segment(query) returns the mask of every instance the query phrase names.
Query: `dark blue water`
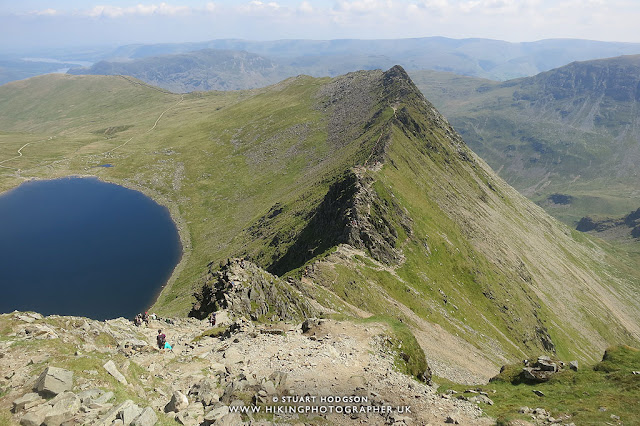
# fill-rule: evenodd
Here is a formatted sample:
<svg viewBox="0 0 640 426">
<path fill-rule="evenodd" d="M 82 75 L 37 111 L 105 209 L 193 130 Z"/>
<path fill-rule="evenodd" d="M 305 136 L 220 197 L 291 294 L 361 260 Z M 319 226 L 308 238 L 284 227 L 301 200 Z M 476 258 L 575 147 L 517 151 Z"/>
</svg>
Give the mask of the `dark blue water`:
<svg viewBox="0 0 640 426">
<path fill-rule="evenodd" d="M 56 180 L 27 182 L 0 196 L 0 313 L 16 310 L 32 310 L 45 314 L 76 315 L 99 319 L 113 318 L 122 316 L 130 318 L 150 305 L 181 257 L 181 246 L 177 229 L 166 209 L 141 193 L 117 185 L 105 183 L 93 178 L 65 178 Z"/>
</svg>

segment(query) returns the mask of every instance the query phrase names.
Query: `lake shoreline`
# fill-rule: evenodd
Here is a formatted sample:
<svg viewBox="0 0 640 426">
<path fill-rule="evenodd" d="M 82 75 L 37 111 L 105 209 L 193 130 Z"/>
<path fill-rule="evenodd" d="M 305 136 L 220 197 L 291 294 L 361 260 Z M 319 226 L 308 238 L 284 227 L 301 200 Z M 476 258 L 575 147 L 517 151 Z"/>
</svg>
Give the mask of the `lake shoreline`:
<svg viewBox="0 0 640 426">
<path fill-rule="evenodd" d="M 14 190 L 24 183 L 35 181 L 51 181 L 69 178 L 92 178 L 102 182 L 116 185 L 141 193 L 162 207 L 166 208 L 173 223 L 177 230 L 181 246 L 180 253 L 180 258 L 178 262 L 174 267 L 167 281 L 158 287 L 151 299 L 152 301 L 147 308 L 149 311 L 163 313 L 164 309 L 157 306 L 159 301 L 172 287 L 184 269 L 192 251 L 191 240 L 186 221 L 180 212 L 178 203 L 172 199 L 152 189 L 130 181 L 129 179 L 111 179 L 93 174 L 86 174 L 73 173 L 65 175 L 49 178 L 31 177 L 25 178 L 15 186 L 7 189 L 0 194 L 1 197 Z"/>
</svg>

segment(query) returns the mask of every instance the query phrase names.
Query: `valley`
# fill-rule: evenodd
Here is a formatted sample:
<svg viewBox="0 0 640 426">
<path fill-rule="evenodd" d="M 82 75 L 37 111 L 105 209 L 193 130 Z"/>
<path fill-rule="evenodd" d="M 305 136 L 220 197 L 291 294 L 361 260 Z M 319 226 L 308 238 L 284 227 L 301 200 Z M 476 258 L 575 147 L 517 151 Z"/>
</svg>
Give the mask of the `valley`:
<svg viewBox="0 0 640 426">
<path fill-rule="evenodd" d="M 621 216 L 638 208 L 640 199 L 637 163 L 640 137 L 638 133 L 638 83 L 640 79 L 640 56 L 632 55 L 613 58 L 574 63 L 534 76 L 502 83 L 442 73 L 423 71 L 412 74 L 421 90 L 450 120 L 473 150 L 489 163 L 505 180 L 557 218 L 573 226 L 584 216 Z"/>
</svg>

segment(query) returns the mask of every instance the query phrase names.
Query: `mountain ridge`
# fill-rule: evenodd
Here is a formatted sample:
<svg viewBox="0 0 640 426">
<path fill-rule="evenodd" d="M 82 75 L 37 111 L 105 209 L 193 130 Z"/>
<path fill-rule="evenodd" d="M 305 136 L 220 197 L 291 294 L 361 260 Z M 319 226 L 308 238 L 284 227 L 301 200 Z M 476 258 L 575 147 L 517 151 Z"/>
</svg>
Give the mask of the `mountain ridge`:
<svg viewBox="0 0 640 426">
<path fill-rule="evenodd" d="M 185 216 L 181 233 L 189 235 L 188 259 L 174 282 L 164 288 L 154 308 L 160 313 L 187 313 L 193 301 L 192 292 L 212 283 L 219 261 L 242 255 L 268 271 L 298 242 L 310 254 L 281 264 L 277 271 L 316 302 L 350 317 L 389 316 L 409 326 L 437 374 L 447 374 L 451 353 L 476 352 L 477 359 L 455 358 L 472 374 L 485 380 L 504 363 L 541 350 L 590 362 L 612 343 L 632 343 L 638 341 L 637 274 L 613 249 L 562 226 L 511 188 L 471 151 L 443 116 L 428 102 L 400 66 L 387 71 L 360 71 L 333 79 L 291 78 L 268 88 L 239 92 L 207 92 L 182 96 L 161 92 L 122 77 L 69 76 L 44 77 L 0 88 L 12 102 L 0 105 L 13 144 L 20 148 L 19 131 L 33 138 L 48 134 L 49 157 L 41 158 L 34 150 L 15 160 L 16 170 L 4 171 L 0 185 L 13 186 L 23 178 L 77 173 L 106 158 L 114 167 L 90 171 L 109 181 L 145 188 Z M 304 232 L 321 210 L 322 203 L 345 206 L 358 226 L 344 220 L 333 221 L 306 239 Z M 37 120 L 43 110 L 7 111 L 11 106 L 28 104 L 31 96 L 40 98 L 39 108 L 51 108 L 45 122 Z M 137 124 L 108 137 L 95 131 L 133 122 Z M 346 230 L 354 237 L 316 243 Z M 74 97 L 86 100 L 79 110 L 59 107 L 78 104 Z M 82 98 L 88 86 L 103 95 Z M 122 105 L 110 111 L 111 96 Z M 136 101 L 143 93 L 146 105 Z M 56 95 L 62 89 L 68 98 Z M 43 97 L 39 85 L 48 90 Z"/>
</svg>

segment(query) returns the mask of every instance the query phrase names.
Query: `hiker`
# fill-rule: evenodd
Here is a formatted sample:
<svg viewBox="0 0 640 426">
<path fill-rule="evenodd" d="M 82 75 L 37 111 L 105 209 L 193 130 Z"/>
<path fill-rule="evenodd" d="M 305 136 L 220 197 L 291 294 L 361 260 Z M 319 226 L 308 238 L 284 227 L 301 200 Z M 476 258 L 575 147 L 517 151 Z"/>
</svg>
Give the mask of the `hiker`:
<svg viewBox="0 0 640 426">
<path fill-rule="evenodd" d="M 147 311 L 146 310 L 142 318 L 142 319 L 146 324 L 148 327 L 149 323 L 149 316 Z"/>
<path fill-rule="evenodd" d="M 140 314 L 137 314 L 134 319 L 134 324 L 139 327 L 140 326 L 142 322 Z"/>
<path fill-rule="evenodd" d="M 158 330 L 157 340 L 157 344 L 159 349 L 164 349 L 165 347 L 166 340 L 166 336 L 163 332 L 162 334 L 162 329 Z"/>
<path fill-rule="evenodd" d="M 216 314 L 217 313 L 213 312 L 210 317 L 209 320 L 211 326 L 215 326 L 216 324 Z"/>
</svg>

